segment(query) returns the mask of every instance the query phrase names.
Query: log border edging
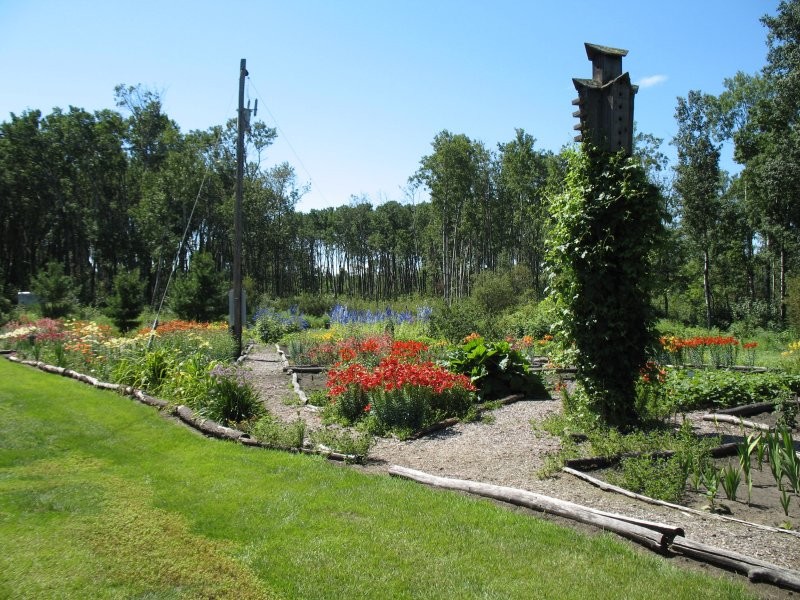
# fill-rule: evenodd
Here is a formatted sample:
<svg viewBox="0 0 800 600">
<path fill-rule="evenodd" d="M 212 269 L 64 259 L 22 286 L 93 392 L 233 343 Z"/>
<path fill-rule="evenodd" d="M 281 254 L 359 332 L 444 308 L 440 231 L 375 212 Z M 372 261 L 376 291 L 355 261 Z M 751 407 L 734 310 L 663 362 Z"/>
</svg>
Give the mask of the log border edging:
<svg viewBox="0 0 800 600">
<path fill-rule="evenodd" d="M 593 477 L 578 470 L 565 466 L 561 470 L 603 490 L 620 494 L 646 503 L 669 508 L 682 512 L 698 516 L 727 521 L 775 533 L 780 533 L 800 537 L 800 532 L 756 523 L 719 514 L 705 512 L 689 507 L 660 500 L 630 491 Z"/>
<path fill-rule="evenodd" d="M 224 426 L 212 420 L 200 418 L 191 408 L 183 405 L 176 405 L 150 395 L 139 389 L 128 386 L 101 381 L 94 377 L 68 369 L 47 364 L 43 362 L 19 359 L 12 353 L 4 355 L 6 359 L 12 362 L 36 368 L 47 373 L 56 374 L 73 379 L 100 389 L 117 392 L 141 403 L 158 409 L 161 414 L 176 417 L 183 423 L 197 430 L 207 436 L 237 442 L 245 445 L 305 454 L 324 456 L 328 459 L 346 462 L 362 462 L 364 457 L 339 453 L 326 448 L 313 448 L 304 446 L 300 448 L 284 448 L 267 445 L 242 431 Z"/>
<path fill-rule="evenodd" d="M 437 488 L 464 492 L 528 508 L 596 526 L 615 533 L 663 555 L 680 555 L 745 575 L 753 583 L 767 583 L 789 590 L 800 591 L 800 572 L 686 538 L 683 528 L 641 520 L 613 513 L 609 513 L 581 505 L 553 498 L 525 490 L 466 480 L 442 477 L 404 467 L 394 465 L 389 468 L 390 475 L 411 480 Z"/>
</svg>

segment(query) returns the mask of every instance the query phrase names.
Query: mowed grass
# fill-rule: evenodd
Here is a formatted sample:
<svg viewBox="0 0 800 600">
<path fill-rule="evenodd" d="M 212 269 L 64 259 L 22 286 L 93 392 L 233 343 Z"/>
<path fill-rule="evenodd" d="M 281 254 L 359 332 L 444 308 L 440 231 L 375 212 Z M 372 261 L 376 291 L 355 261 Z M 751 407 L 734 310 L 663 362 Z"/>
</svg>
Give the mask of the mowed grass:
<svg viewBox="0 0 800 600">
<path fill-rule="evenodd" d="M 124 397 L 0 359 L 0 597 L 19 598 L 492 598 L 750 598 L 739 583 L 674 568 L 669 562 L 633 549 L 608 535 L 588 536 L 487 502 L 326 463 L 323 459 L 250 448 L 205 438 Z"/>
</svg>

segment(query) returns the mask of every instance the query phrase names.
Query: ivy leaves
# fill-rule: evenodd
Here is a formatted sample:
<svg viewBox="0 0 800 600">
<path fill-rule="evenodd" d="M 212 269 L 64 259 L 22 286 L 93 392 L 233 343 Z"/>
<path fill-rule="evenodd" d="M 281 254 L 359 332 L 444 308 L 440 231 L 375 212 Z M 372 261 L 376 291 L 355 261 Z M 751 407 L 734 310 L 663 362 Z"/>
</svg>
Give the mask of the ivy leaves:
<svg viewBox="0 0 800 600">
<path fill-rule="evenodd" d="M 557 337 L 565 347 L 574 346 L 578 377 L 588 394 L 592 409 L 610 425 L 625 426 L 635 422 L 634 385 L 640 369 L 645 364 L 647 349 L 652 342 L 650 298 L 651 281 L 650 256 L 661 233 L 661 203 L 656 189 L 647 182 L 645 175 L 637 163 L 621 154 L 611 155 L 592 148 L 569 155 L 569 169 L 564 191 L 551 200 L 551 213 L 554 221 L 549 241 L 548 258 L 550 285 L 561 318 L 557 326 Z"/>
</svg>

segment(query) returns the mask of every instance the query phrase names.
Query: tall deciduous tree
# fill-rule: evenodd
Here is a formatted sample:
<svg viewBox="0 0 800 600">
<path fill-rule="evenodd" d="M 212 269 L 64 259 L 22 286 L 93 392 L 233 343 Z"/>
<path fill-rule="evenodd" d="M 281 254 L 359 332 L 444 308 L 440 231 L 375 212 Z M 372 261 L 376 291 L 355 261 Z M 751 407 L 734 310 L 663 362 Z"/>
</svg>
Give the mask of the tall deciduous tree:
<svg viewBox="0 0 800 600">
<path fill-rule="evenodd" d="M 421 159 L 419 169 L 411 178 L 411 183 L 424 185 L 430 191 L 431 203 L 437 221 L 439 237 L 439 263 L 434 281 L 436 286 L 448 302 L 469 294 L 469 282 L 481 262 L 481 251 L 476 252 L 474 236 L 481 235 L 480 224 L 491 221 L 491 200 L 487 174 L 489 170 L 489 155 L 481 143 L 473 141 L 464 134 L 454 134 L 445 130 L 436 135 L 432 144 L 433 152 Z"/>
<path fill-rule="evenodd" d="M 678 163 L 675 168 L 674 186 L 679 198 L 681 225 L 702 258 L 702 274 L 707 327 L 711 328 L 713 321 L 713 303 L 711 279 L 712 247 L 721 206 L 720 197 L 720 146 L 714 143 L 712 108 L 715 102 L 713 96 L 703 94 L 697 91 L 691 91 L 686 98 L 679 98 L 675 115 L 678 122 L 678 132 L 672 140 L 677 149 Z"/>
<path fill-rule="evenodd" d="M 504 218 L 505 234 L 502 239 L 508 251 L 510 265 L 524 264 L 530 269 L 534 279 L 534 291 L 538 298 L 543 292 L 541 273 L 543 262 L 547 214 L 545 196 L 548 179 L 548 162 L 553 154 L 536 150 L 534 146 L 536 140 L 522 129 L 516 129 L 514 140 L 499 145 L 499 177 L 498 192 Z"/>
</svg>

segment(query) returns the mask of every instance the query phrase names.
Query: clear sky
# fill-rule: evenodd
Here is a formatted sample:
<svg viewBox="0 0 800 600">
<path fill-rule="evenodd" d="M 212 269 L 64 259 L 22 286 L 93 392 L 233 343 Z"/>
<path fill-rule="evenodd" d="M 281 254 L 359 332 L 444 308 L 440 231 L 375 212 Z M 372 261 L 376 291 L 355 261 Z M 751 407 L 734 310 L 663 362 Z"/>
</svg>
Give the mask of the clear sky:
<svg viewBox="0 0 800 600">
<path fill-rule="evenodd" d="M 235 116 L 240 58 L 248 60 L 247 98 L 260 100 L 258 118 L 279 129 L 279 138 L 266 156 L 266 165 L 287 161 L 295 167 L 299 182 L 311 185 L 298 210 L 343 205 L 353 196 L 365 195 L 373 202 L 408 199 L 404 190 L 437 132 L 446 129 L 484 142 L 488 147 L 511 140 L 517 127 L 535 136 L 538 148 L 557 151 L 574 137 L 573 77 L 592 77 L 583 42 L 590 42 L 629 50 L 622 66 L 640 86 L 634 115 L 639 129 L 670 141 L 675 132 L 674 111 L 677 97 L 693 89 L 719 94 L 724 80 L 739 71 L 755 74 L 765 63 L 767 34 L 758 17 L 776 12 L 778 0 L 618 0 L 612 3 L 587 0 L 494 1 L 448 0 L 292 0 L 236 1 L 0 0 L 0 121 L 25 110 L 80 107 L 90 111 L 114 107 L 113 89 L 116 84 L 141 84 L 162 94 L 166 113 L 185 131 L 208 128 Z"/>
</svg>

